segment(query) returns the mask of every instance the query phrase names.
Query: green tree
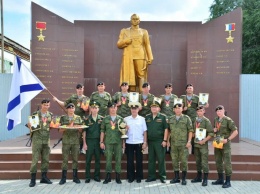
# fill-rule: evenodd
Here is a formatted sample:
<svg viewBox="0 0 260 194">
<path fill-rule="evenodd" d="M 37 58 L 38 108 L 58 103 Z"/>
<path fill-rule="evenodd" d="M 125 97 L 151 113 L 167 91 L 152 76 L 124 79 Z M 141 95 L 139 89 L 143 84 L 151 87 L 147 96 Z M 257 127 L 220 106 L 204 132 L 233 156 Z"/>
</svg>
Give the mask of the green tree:
<svg viewBox="0 0 260 194">
<path fill-rule="evenodd" d="M 242 43 L 242 74 L 260 74 L 260 0 L 214 0 L 213 4 L 210 7 L 210 16 L 209 21 L 223 15 L 239 7 L 241 7 L 243 11 L 243 29 L 242 38 L 243 36 Z"/>
</svg>

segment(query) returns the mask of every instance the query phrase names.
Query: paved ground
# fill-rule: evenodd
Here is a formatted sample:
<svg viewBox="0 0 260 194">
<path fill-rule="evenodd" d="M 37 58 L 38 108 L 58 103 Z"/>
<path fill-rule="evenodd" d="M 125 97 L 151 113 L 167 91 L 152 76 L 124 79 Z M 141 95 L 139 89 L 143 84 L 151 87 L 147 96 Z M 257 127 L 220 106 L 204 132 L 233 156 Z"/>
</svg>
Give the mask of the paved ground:
<svg viewBox="0 0 260 194">
<path fill-rule="evenodd" d="M 200 183 L 192 184 L 188 179 L 188 183 L 185 187 L 179 184 L 170 184 L 168 179 L 166 184 L 162 184 L 158 179 L 156 182 L 146 183 L 143 181 L 139 184 L 135 182 L 130 184 L 125 180 L 122 181 L 122 184 L 116 184 L 114 180 L 110 183 L 106 185 L 92 181 L 88 184 L 83 183 L 79 184 L 72 183 L 72 180 L 68 180 L 66 184 L 62 186 L 58 184 L 59 180 L 53 180 L 53 185 L 40 184 L 38 179 L 36 186 L 32 188 L 29 187 L 29 180 L 0 180 L 0 193 L 34 194 L 67 194 L 71 193 L 76 194 L 82 194 L 86 193 L 97 194 L 95 193 L 104 194 L 128 194 L 132 193 L 137 194 L 167 194 L 173 193 L 180 194 L 208 194 L 206 193 L 215 194 L 226 194 L 224 193 L 233 194 L 255 194 L 260 193 L 259 189 L 260 187 L 260 181 L 232 181 L 232 188 L 224 189 L 220 186 L 215 186 L 211 185 L 211 180 L 209 186 L 203 188 Z"/>
</svg>

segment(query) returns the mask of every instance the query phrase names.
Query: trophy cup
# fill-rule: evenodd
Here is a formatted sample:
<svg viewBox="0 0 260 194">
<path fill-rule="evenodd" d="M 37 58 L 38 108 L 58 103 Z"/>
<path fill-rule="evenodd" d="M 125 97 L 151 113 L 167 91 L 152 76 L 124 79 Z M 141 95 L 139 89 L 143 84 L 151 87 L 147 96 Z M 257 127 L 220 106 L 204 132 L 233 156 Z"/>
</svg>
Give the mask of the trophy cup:
<svg viewBox="0 0 260 194">
<path fill-rule="evenodd" d="M 126 135 L 127 129 L 126 131 L 126 126 L 127 126 L 125 122 L 122 122 L 120 123 L 121 120 L 119 120 L 118 124 L 118 128 L 119 130 L 122 134 L 121 139 L 128 139 L 128 136 Z"/>
</svg>

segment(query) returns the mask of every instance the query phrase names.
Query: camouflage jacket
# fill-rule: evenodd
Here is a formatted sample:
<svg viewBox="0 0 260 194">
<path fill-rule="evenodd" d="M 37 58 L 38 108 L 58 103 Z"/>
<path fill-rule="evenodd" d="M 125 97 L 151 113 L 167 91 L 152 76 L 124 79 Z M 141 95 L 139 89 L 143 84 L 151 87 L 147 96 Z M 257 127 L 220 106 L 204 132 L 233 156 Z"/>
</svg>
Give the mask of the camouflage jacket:
<svg viewBox="0 0 260 194">
<path fill-rule="evenodd" d="M 201 128 L 206 129 L 206 137 L 209 136 L 213 137 L 214 136 L 214 132 L 212 126 L 212 125 L 209 119 L 204 116 L 198 123 L 197 119 L 197 117 L 195 122 L 194 125 L 194 133 L 196 133 L 196 128 Z M 206 147 L 207 147 L 208 143 L 208 141 L 206 144 L 202 145 L 196 143 L 194 144 L 196 148 L 197 147 L 199 148 Z M 196 139 L 196 136 L 195 137 Z"/>
<path fill-rule="evenodd" d="M 194 122 L 196 118 L 197 114 L 196 109 L 199 105 L 199 97 L 197 95 L 193 94 L 191 100 L 190 105 L 189 106 L 189 101 L 187 100 L 187 96 L 185 95 L 180 96 L 183 100 L 184 107 L 187 107 L 187 110 L 182 112 L 184 113 L 182 114 L 188 115 L 190 118 L 192 122 Z"/>
<path fill-rule="evenodd" d="M 78 129 L 65 129 L 64 133 L 63 131 L 62 142 L 64 144 L 79 144 L 79 133 Z M 72 122 L 76 125 L 82 125 L 83 123 L 83 121 L 80 116 L 74 114 L 73 118 L 71 121 L 68 115 L 65 115 L 61 116 L 60 121 L 60 125 L 68 125 Z"/>
<path fill-rule="evenodd" d="M 121 92 L 118 92 L 112 97 L 113 101 L 119 102 L 120 100 L 121 104 L 119 107 L 118 105 L 117 114 L 120 116 L 124 118 L 131 115 L 131 111 L 129 105 L 128 107 L 129 99 L 129 93 L 124 97 Z"/>
<path fill-rule="evenodd" d="M 188 133 L 190 132 L 194 132 L 192 125 L 191 118 L 190 120 L 189 116 L 185 115 L 182 114 L 178 120 L 176 119 L 176 115 L 172 116 L 168 119 L 169 128 L 171 132 L 170 131 L 171 137 L 171 145 L 174 146 L 184 146 L 187 144 L 188 138 Z"/>
<path fill-rule="evenodd" d="M 148 93 L 150 94 L 148 94 L 146 99 L 143 99 L 143 95 L 141 94 L 139 94 L 139 102 L 140 102 L 142 106 L 142 110 L 140 110 L 138 114 L 141 116 L 145 117 L 146 115 L 151 113 L 151 109 L 150 107 L 153 102 L 154 96 L 155 95 Z"/>
<path fill-rule="evenodd" d="M 112 101 L 111 95 L 107 92 L 104 92 L 104 96 L 102 98 L 97 91 L 95 92 L 93 92 L 90 97 L 90 103 L 92 103 L 94 101 L 100 103 L 99 112 L 99 113 L 101 116 L 105 116 L 109 113 L 106 112 L 108 112 L 108 108 L 107 107 L 109 102 Z"/>
<path fill-rule="evenodd" d="M 32 116 L 34 115 L 38 115 L 39 117 L 39 125 L 40 129 L 33 132 L 32 137 L 32 142 L 35 144 L 49 144 L 50 138 L 50 122 L 51 124 L 53 114 L 51 112 L 47 111 L 47 112 L 43 118 L 40 110 L 33 113 Z"/>
<path fill-rule="evenodd" d="M 85 111 L 81 108 L 82 104 L 82 103 L 87 104 L 89 104 L 90 99 L 88 99 L 90 98 L 84 95 L 80 98 L 79 98 L 77 94 L 73 94 L 72 96 L 67 99 L 64 103 L 65 108 L 67 104 L 72 103 L 75 105 L 75 114 L 81 116 L 82 119 L 85 115 Z"/>
<path fill-rule="evenodd" d="M 111 116 L 106 116 L 103 120 L 101 126 L 101 132 L 105 133 L 105 144 L 117 144 L 121 143 L 121 135 L 122 135 L 120 131 L 119 130 L 119 125 L 123 122 L 124 122 L 123 118 L 118 115 L 117 115 L 113 123 Z"/>
<path fill-rule="evenodd" d="M 160 97 L 162 100 L 161 106 L 161 110 L 160 112 L 165 114 L 167 117 L 172 116 L 175 114 L 173 110 L 174 103 L 174 99 L 177 99 L 178 97 L 177 95 L 173 94 L 172 93 L 169 99 L 170 100 L 166 100 L 165 98 L 165 95 L 161 95 Z"/>
</svg>

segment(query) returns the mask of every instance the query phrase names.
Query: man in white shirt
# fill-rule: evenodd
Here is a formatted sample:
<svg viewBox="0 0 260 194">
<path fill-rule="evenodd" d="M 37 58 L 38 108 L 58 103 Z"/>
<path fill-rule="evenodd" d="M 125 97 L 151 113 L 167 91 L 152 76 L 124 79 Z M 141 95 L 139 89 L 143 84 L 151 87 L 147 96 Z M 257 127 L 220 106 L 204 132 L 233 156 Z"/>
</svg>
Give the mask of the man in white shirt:
<svg viewBox="0 0 260 194">
<path fill-rule="evenodd" d="M 143 178 L 143 155 L 142 151 L 147 148 L 147 128 L 145 120 L 145 118 L 139 115 L 138 114 L 139 109 L 140 111 L 141 105 L 138 101 L 137 103 L 129 103 L 129 105 L 131 109 L 131 116 L 129 116 L 124 119 L 127 124 L 127 131 L 128 139 L 126 139 L 126 143 L 127 165 L 127 178 L 129 183 L 131 183 L 136 179 L 136 183 L 140 183 Z M 134 153 L 135 151 L 136 163 L 136 171 L 135 173 L 134 158 Z"/>
</svg>

